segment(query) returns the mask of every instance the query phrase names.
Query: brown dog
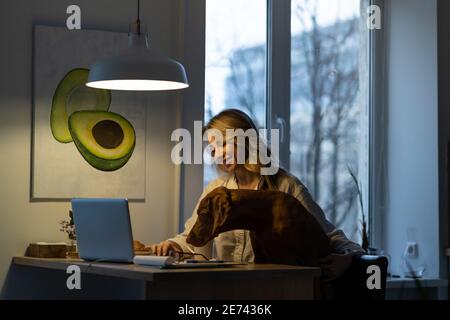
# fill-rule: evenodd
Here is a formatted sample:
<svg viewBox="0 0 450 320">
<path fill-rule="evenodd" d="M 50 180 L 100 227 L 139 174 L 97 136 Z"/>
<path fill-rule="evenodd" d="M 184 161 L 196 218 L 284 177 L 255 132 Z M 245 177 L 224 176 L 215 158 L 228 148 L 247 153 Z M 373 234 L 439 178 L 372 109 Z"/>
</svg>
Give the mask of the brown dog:
<svg viewBox="0 0 450 320">
<path fill-rule="evenodd" d="M 319 266 L 318 260 L 332 252 L 329 239 L 317 221 L 303 206 L 296 198 L 286 193 L 278 191 L 250 190 L 233 190 L 222 187 L 218 187 L 205 196 L 199 204 L 197 221 L 188 235 L 187 242 L 198 247 L 203 246 L 222 232 L 238 229 L 251 230 L 251 241 L 255 257 L 255 263 L 271 263 L 310 266 Z"/>
</svg>

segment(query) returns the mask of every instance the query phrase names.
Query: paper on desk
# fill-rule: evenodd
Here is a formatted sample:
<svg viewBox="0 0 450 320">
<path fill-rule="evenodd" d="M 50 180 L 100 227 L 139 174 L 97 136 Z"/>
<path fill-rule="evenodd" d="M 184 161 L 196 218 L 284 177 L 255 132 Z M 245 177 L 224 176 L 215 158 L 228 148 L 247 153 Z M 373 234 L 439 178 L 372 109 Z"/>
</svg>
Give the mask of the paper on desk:
<svg viewBox="0 0 450 320">
<path fill-rule="evenodd" d="M 158 256 L 140 255 L 136 255 L 132 261 L 136 264 L 142 265 L 157 266 L 162 266 L 171 265 L 176 261 L 175 257 L 167 256 Z"/>
</svg>

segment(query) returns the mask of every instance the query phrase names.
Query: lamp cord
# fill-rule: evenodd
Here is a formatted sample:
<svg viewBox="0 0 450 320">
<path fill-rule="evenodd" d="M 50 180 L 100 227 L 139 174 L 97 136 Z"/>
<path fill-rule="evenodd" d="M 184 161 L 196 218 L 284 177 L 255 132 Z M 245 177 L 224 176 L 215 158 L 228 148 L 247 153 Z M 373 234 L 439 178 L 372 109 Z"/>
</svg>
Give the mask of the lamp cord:
<svg viewBox="0 0 450 320">
<path fill-rule="evenodd" d="M 141 34 L 140 29 L 140 0 L 137 0 L 137 22 L 136 20 L 137 26 L 137 34 L 139 35 Z"/>
</svg>

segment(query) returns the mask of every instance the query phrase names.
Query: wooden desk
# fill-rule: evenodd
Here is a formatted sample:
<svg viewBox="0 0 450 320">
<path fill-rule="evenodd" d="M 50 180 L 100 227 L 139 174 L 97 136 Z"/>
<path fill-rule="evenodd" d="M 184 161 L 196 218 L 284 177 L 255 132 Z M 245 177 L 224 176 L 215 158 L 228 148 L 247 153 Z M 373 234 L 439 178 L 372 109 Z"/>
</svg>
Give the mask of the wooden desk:
<svg viewBox="0 0 450 320">
<path fill-rule="evenodd" d="M 74 259 L 48 259 L 24 257 L 14 257 L 12 263 L 17 266 L 28 268 L 39 268 L 49 270 L 65 271 L 69 265 L 78 265 L 81 270 L 81 282 L 83 282 L 83 275 L 87 274 L 138 280 L 144 284 L 143 294 L 145 299 L 275 299 L 314 299 L 314 280 L 321 275 L 319 268 L 266 264 L 253 264 L 221 268 L 175 269 L 162 269 L 155 267 L 126 264 L 107 263 L 101 262 L 91 264 L 82 260 Z"/>
</svg>

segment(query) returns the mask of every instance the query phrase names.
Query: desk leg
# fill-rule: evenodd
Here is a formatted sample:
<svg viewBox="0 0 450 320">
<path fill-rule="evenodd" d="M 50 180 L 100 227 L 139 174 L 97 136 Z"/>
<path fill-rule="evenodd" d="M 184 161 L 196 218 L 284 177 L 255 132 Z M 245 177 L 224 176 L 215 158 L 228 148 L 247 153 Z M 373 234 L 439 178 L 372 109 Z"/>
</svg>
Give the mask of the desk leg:
<svg viewBox="0 0 450 320">
<path fill-rule="evenodd" d="M 314 299 L 314 278 L 301 276 L 281 278 L 282 277 L 262 279 L 216 279 L 212 278 L 190 280 L 186 278 L 161 281 L 146 282 L 146 299 L 170 299 L 187 300 L 220 299 L 268 299 L 272 300 L 281 299 L 310 300 Z"/>
</svg>

